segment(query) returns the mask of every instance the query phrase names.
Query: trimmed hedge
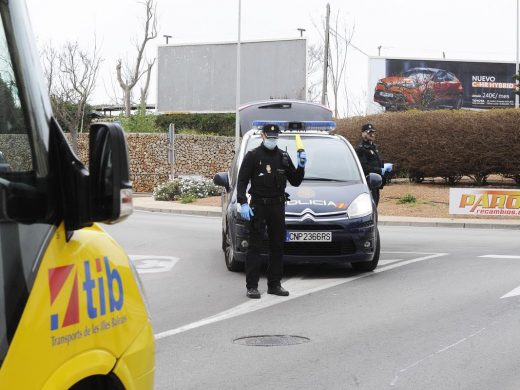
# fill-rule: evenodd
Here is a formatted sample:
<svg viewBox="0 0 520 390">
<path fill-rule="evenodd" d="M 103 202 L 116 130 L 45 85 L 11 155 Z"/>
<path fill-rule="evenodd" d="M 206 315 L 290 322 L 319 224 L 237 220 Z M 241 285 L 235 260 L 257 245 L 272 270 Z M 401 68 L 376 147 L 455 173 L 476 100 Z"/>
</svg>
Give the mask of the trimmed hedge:
<svg viewBox="0 0 520 390">
<path fill-rule="evenodd" d="M 170 123 L 174 123 L 176 131 L 184 129 L 193 129 L 197 130 L 202 134 L 214 134 L 224 136 L 234 136 L 235 132 L 235 113 L 209 113 L 205 114 L 201 113 L 190 114 L 186 113 L 181 113 L 177 114 L 161 114 L 156 117 L 156 125 L 166 132 Z"/>
<path fill-rule="evenodd" d="M 336 132 L 346 137 L 354 146 L 361 141 L 360 130 L 363 123 L 371 122 L 378 130 L 377 143 L 384 160 L 393 163 L 397 174 L 406 175 L 419 182 L 425 177 L 442 177 L 451 184 L 458 182 L 462 176 L 469 176 L 478 184 L 485 184 L 487 176 L 491 174 L 499 174 L 514 178 L 520 183 L 520 110 L 510 109 L 497 109 L 485 111 L 449 110 L 392 112 L 362 117 L 356 117 L 338 120 Z"/>
</svg>

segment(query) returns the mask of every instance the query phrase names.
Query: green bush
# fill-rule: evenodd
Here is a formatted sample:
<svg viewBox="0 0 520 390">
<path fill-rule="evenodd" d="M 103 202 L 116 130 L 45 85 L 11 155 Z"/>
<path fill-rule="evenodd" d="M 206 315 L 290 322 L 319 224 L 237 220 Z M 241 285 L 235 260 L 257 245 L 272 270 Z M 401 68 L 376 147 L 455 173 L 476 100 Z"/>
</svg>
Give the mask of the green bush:
<svg viewBox="0 0 520 390">
<path fill-rule="evenodd" d="M 127 118 L 122 114 L 120 115 L 119 119 L 124 130 L 128 132 L 137 133 L 153 133 L 162 131 L 156 126 L 156 116 L 152 114 L 147 114 L 144 112 L 140 111 Z"/>
<path fill-rule="evenodd" d="M 198 134 L 205 134 L 207 135 L 214 134 L 222 136 L 233 136 L 235 133 L 235 113 L 206 113 L 180 114 L 161 114 L 156 116 L 156 126 L 161 129 L 160 131 L 166 132 L 170 124 L 173 123 L 177 132 L 185 129 L 198 132 Z"/>
<path fill-rule="evenodd" d="M 443 177 L 447 183 L 457 183 L 462 176 L 471 177 L 477 185 L 486 184 L 486 178 L 491 174 L 500 174 L 515 177 L 520 174 L 520 168 L 518 164 L 520 160 L 520 126 L 520 110 L 510 109 L 496 109 L 484 111 L 449 110 L 390 112 L 362 117 L 356 117 L 338 120 L 336 132 L 344 136 L 355 146 L 360 140 L 360 129 L 362 124 L 370 121 L 378 130 L 376 142 L 385 162 L 393 162 L 397 177 L 405 171 L 412 180 L 419 182 L 426 177 Z"/>
<path fill-rule="evenodd" d="M 184 203 L 189 203 L 196 199 L 219 195 L 221 192 L 221 188 L 213 184 L 211 180 L 203 178 L 204 179 L 186 178 L 176 178 L 175 180 L 160 184 L 153 190 L 153 196 L 155 200 L 163 200 L 165 201 L 180 200 Z"/>
<path fill-rule="evenodd" d="M 401 204 L 415 204 L 416 202 L 416 197 L 409 193 L 407 193 L 399 199 L 398 203 Z"/>
</svg>

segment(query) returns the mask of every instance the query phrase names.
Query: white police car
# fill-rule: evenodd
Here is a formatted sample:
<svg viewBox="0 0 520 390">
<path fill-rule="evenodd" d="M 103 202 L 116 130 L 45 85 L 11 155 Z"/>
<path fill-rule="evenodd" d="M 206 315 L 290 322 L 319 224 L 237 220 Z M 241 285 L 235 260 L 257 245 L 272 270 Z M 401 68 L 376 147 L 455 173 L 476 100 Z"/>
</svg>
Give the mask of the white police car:
<svg viewBox="0 0 520 390">
<path fill-rule="evenodd" d="M 224 252 L 227 268 L 232 271 L 243 270 L 248 246 L 248 221 L 243 220 L 237 211 L 236 188 L 239 169 L 246 152 L 260 145 L 261 139 L 259 128 L 266 123 L 273 123 L 278 125 L 282 131 L 279 136 L 278 147 L 288 152 L 292 160 L 296 163 L 295 135 L 299 134 L 303 142 L 308 160 L 303 181 L 299 187 L 287 186 L 286 191 L 289 195 L 289 199 L 286 203 L 286 239 L 284 247 L 284 263 L 351 263 L 354 269 L 362 271 L 372 271 L 377 267 L 380 251 L 380 243 L 377 225 L 377 210 L 370 193 L 370 188 L 381 186 L 381 175 L 371 174 L 365 178 L 356 154 L 350 143 L 343 136 L 330 134 L 335 125 L 333 121 L 278 121 L 269 119 L 264 121 L 253 121 L 252 129 L 244 134 L 239 151 L 237 152 L 228 172 L 217 173 L 214 178 L 214 183 L 225 188 L 222 197 L 222 248 Z M 261 254 L 267 256 L 268 251 L 267 233 Z"/>
</svg>

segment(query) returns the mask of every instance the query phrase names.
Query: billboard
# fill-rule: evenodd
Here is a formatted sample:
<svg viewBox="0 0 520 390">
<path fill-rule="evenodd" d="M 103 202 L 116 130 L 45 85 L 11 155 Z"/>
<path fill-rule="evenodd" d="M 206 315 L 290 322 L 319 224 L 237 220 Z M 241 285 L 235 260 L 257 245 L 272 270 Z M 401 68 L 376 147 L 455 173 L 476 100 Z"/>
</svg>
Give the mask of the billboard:
<svg viewBox="0 0 520 390">
<path fill-rule="evenodd" d="M 236 65 L 237 42 L 227 43 L 173 45 L 163 45 L 158 48 L 157 112 L 234 112 L 236 108 Z M 306 39 L 295 39 L 268 41 L 242 42 L 240 50 L 241 56 L 240 103 L 276 98 L 306 100 Z"/>
<path fill-rule="evenodd" d="M 450 188 L 449 213 L 452 214 L 476 215 L 493 216 L 520 216 L 520 191 L 516 190 L 471 188 Z"/>
<path fill-rule="evenodd" d="M 438 109 L 443 108 L 462 109 L 482 109 L 515 107 L 515 82 L 513 78 L 515 71 L 515 63 L 509 63 L 420 59 L 389 58 L 371 57 L 369 61 L 369 92 L 368 113 L 374 113 L 382 110 L 395 111 L 412 108 L 423 109 Z"/>
</svg>

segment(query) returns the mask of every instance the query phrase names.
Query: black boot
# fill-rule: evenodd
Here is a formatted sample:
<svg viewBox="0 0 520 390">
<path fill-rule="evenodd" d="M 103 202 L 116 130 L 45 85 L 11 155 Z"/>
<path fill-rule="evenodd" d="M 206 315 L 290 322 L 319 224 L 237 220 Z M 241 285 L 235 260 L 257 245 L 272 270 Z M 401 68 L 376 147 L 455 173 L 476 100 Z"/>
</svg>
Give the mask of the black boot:
<svg viewBox="0 0 520 390">
<path fill-rule="evenodd" d="M 261 294 L 259 292 L 257 288 L 248 288 L 247 291 L 246 296 L 249 298 L 253 299 L 257 299 L 261 298 Z"/>
<path fill-rule="evenodd" d="M 267 293 L 279 296 L 289 296 L 289 291 L 285 290 L 282 286 L 278 285 L 279 286 L 268 287 Z"/>
</svg>

